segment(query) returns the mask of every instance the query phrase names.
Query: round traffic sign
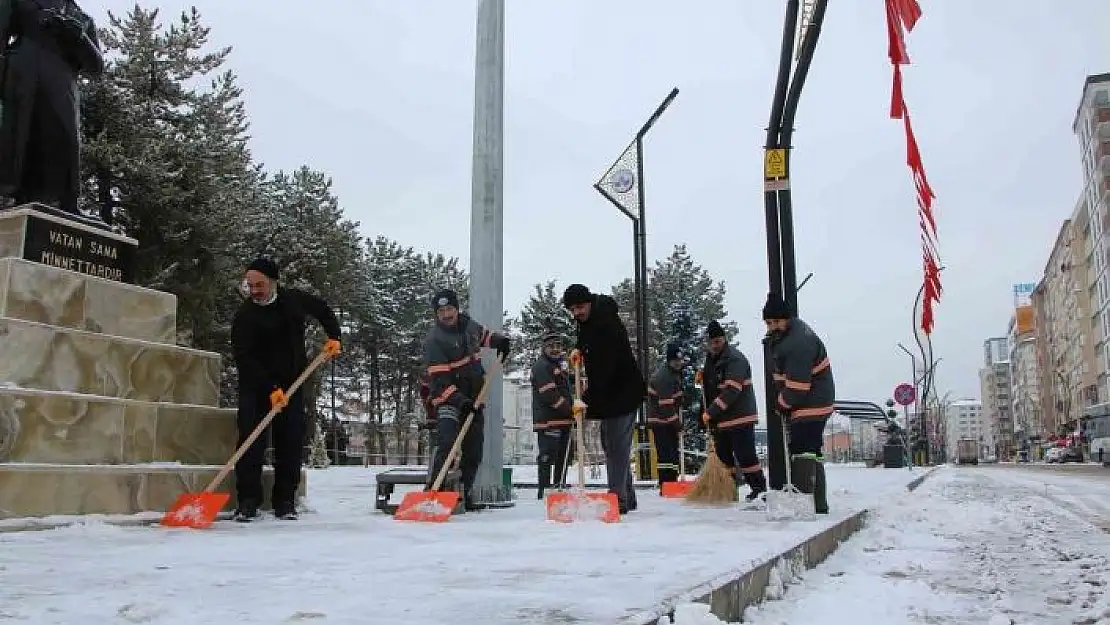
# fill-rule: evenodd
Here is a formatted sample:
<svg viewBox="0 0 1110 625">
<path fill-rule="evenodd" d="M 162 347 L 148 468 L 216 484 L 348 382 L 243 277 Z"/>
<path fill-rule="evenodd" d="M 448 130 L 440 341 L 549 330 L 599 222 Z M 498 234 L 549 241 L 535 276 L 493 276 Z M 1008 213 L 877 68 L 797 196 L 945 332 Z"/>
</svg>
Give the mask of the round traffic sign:
<svg viewBox="0 0 1110 625">
<path fill-rule="evenodd" d="M 915 402 L 916 396 L 916 390 L 913 385 L 906 383 L 901 383 L 894 389 L 893 398 L 900 406 L 907 406 Z"/>
</svg>

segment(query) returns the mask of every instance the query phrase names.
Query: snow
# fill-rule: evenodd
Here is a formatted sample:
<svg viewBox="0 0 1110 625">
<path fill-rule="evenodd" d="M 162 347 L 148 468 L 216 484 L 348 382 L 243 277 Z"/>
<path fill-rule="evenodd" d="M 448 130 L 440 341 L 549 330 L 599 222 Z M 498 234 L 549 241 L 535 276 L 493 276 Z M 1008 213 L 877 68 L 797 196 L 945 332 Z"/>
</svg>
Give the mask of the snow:
<svg viewBox="0 0 1110 625">
<path fill-rule="evenodd" d="M 126 622 L 159 625 L 192 625 L 229 619 L 241 625 L 308 621 L 357 625 L 372 623 L 495 625 L 506 623 L 614 623 L 634 612 L 645 611 L 708 580 L 744 570 L 849 516 L 860 508 L 891 498 L 922 471 L 828 466 L 832 515 L 807 523 L 769 522 L 762 511 L 695 508 L 641 490 L 638 509 L 616 524 L 546 522 L 544 502 L 536 499 L 534 490 L 519 489 L 515 508 L 457 515 L 445 523 L 399 522 L 373 509 L 375 468 L 339 467 L 310 471 L 308 508 L 299 521 L 262 520 L 251 524 L 223 522 L 204 530 L 114 526 L 93 522 L 49 531 L 0 533 L 0 617 L 40 625 Z"/>
<path fill-rule="evenodd" d="M 1083 471 L 1000 465 L 974 468 L 948 467 L 927 479 L 915 492 L 892 496 L 872 513 L 867 527 L 811 572 L 783 576 L 784 586 L 767 594 L 784 599 L 749 608 L 744 615 L 744 623 L 772 625 L 820 621 L 823 625 L 929 623 L 990 625 L 1041 624 L 1110 625 L 1110 536 L 1094 527 L 1110 527 L 1110 471 L 1102 469 Z M 684 620 L 676 619 L 676 625 L 704 625 L 713 622 L 695 614 Z"/>
</svg>

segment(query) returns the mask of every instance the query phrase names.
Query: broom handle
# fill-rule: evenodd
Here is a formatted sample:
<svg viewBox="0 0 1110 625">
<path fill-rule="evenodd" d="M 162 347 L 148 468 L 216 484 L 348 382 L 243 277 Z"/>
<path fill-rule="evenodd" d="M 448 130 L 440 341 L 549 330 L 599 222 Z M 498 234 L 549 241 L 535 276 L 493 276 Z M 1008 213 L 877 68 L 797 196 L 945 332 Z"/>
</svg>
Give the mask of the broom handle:
<svg viewBox="0 0 1110 625">
<path fill-rule="evenodd" d="M 685 475 L 685 458 L 684 437 L 684 433 L 682 429 L 681 416 L 680 414 L 680 429 L 678 435 L 679 448 L 680 456 L 679 460 L 680 468 L 680 477 Z"/>
<path fill-rule="evenodd" d="M 792 485 L 791 470 L 791 460 L 787 438 L 788 434 L 787 422 L 789 418 L 789 414 L 784 414 L 779 410 L 782 432 L 784 459 L 786 484 L 784 486 Z"/>
<path fill-rule="evenodd" d="M 284 407 L 279 405 L 271 408 L 267 415 L 263 418 L 210 483 L 205 488 L 203 492 L 209 493 L 214 491 L 217 487 L 227 476 L 235 465 L 276 416 Z M 286 396 L 291 397 L 315 370 L 329 358 L 327 352 L 321 351 L 317 356 L 286 391 Z"/>
<path fill-rule="evenodd" d="M 570 460 L 569 452 L 573 439 L 570 432 L 567 432 L 567 438 L 564 453 L 563 463 L 558 474 L 559 479 L 558 483 L 561 488 L 565 488 L 566 475 Z"/>
<path fill-rule="evenodd" d="M 576 423 L 575 428 L 576 432 L 577 446 L 576 454 L 578 467 L 578 487 L 584 489 L 585 485 L 585 472 L 583 452 L 584 444 L 584 435 L 583 428 L 584 414 L 579 418 L 575 418 Z M 581 360 L 579 359 L 574 363 L 575 373 L 575 400 L 580 402 L 582 394 L 582 379 Z"/>
<path fill-rule="evenodd" d="M 493 370 L 485 375 L 483 384 L 470 412 L 464 422 L 437 476 L 429 491 L 438 491 L 451 467 L 453 460 L 460 450 L 466 434 L 470 427 L 475 413 L 484 403 L 494 372 Z M 495 362 L 495 366 L 501 364 L 503 360 L 499 359 Z"/>
</svg>

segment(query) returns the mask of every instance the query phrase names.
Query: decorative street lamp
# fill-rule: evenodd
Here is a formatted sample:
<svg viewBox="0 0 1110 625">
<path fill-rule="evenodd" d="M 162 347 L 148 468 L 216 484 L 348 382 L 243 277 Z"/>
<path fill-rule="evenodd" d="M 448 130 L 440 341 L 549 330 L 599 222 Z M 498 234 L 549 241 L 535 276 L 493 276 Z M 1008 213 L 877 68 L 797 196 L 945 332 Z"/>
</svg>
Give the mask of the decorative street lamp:
<svg viewBox="0 0 1110 625">
<path fill-rule="evenodd" d="M 649 365 L 649 326 L 647 296 L 648 278 L 647 269 L 645 210 L 643 175 L 643 138 L 658 119 L 678 95 L 679 91 L 675 86 L 637 132 L 632 141 L 617 159 L 593 186 L 604 197 L 632 221 L 634 250 L 634 302 L 636 325 L 636 343 L 637 359 L 643 376 L 650 376 Z M 650 479 L 650 450 L 647 444 L 646 404 L 641 406 L 638 423 L 639 437 L 639 479 Z"/>
</svg>

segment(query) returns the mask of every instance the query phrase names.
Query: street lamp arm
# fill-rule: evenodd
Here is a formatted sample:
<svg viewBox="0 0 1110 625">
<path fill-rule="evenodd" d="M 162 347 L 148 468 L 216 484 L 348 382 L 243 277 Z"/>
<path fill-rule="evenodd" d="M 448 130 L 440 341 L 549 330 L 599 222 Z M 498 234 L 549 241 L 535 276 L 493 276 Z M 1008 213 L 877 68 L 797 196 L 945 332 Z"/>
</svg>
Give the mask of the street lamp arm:
<svg viewBox="0 0 1110 625">
<path fill-rule="evenodd" d="M 814 276 L 813 272 L 809 272 L 797 286 L 796 291 L 800 291 L 803 286 Z"/>
<path fill-rule="evenodd" d="M 793 131 L 793 125 L 799 103 L 801 91 L 809 71 L 820 33 L 827 4 L 827 0 L 817 0 L 809 23 L 804 35 L 799 52 L 797 65 L 789 86 L 789 91 L 784 104 L 782 124 L 783 147 L 789 147 L 789 140 Z"/>
<path fill-rule="evenodd" d="M 798 21 L 799 5 L 799 0 L 788 0 L 786 10 L 778 71 L 765 144 L 765 149 L 772 149 L 778 147 L 781 124 L 787 93 L 790 83 L 791 59 L 794 53 L 794 36 Z"/>
<path fill-rule="evenodd" d="M 679 92 L 678 88 L 674 87 L 664 99 L 636 134 L 636 140 L 642 139 L 662 114 L 671 104 L 677 96 Z"/>
</svg>

